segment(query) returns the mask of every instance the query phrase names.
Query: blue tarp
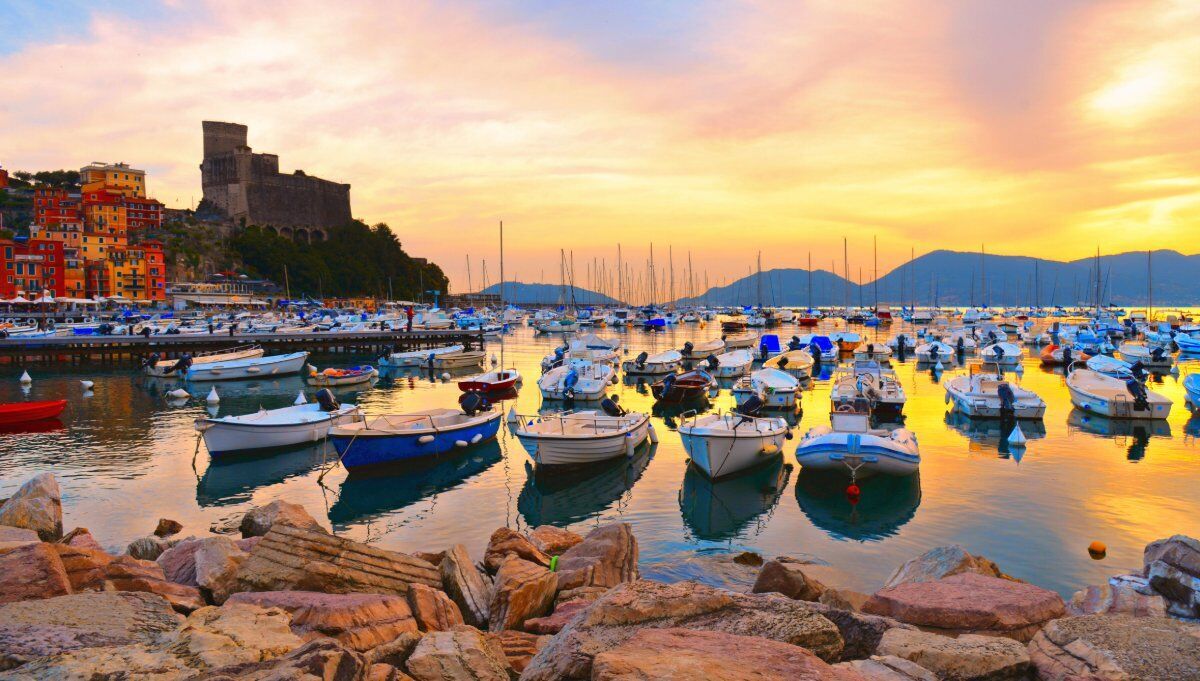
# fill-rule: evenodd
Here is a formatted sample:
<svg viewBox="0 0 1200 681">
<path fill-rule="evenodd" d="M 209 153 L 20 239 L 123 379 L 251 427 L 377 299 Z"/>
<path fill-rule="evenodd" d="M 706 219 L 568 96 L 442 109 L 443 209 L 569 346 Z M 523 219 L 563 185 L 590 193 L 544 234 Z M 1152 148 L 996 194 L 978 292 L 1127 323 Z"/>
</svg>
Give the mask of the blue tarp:
<svg viewBox="0 0 1200 681">
<path fill-rule="evenodd" d="M 778 336 L 774 334 L 765 334 L 760 338 L 759 345 L 760 352 L 765 347 L 769 353 L 779 353 L 781 350 Z"/>
</svg>

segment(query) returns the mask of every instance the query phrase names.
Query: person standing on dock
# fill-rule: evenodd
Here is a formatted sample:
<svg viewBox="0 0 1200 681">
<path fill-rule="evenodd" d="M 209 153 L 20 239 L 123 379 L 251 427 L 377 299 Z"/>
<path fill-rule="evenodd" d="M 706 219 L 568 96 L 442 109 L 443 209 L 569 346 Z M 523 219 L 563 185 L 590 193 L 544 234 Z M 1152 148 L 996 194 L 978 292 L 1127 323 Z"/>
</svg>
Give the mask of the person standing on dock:
<svg viewBox="0 0 1200 681">
<path fill-rule="evenodd" d="M 407 320 L 407 324 L 406 328 L 407 332 L 412 332 L 413 320 L 415 315 L 414 310 L 412 304 L 406 307 L 405 313 Z"/>
</svg>

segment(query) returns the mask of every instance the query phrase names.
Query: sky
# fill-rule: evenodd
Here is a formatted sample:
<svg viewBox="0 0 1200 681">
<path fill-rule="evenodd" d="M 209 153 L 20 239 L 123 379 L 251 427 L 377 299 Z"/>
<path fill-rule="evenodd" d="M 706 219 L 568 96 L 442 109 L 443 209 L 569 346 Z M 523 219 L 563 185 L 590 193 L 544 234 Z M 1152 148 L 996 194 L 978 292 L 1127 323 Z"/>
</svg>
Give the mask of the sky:
<svg viewBox="0 0 1200 681">
<path fill-rule="evenodd" d="M 249 124 L 251 147 L 280 155 L 280 166 L 351 184 L 354 217 L 391 226 L 409 253 L 439 262 L 458 291 L 471 287 L 499 280 L 498 222 L 504 219 L 506 279 L 558 281 L 560 248 L 575 256 L 576 283 L 585 285 L 592 260 L 613 270 L 619 243 L 626 263 L 643 271 L 651 242 L 660 265 L 670 252 L 680 279 L 689 253 L 696 276 L 714 285 L 745 275 L 761 252 L 763 269 L 814 266 L 841 270 L 842 239 L 849 239 L 851 278 L 871 279 L 873 238 L 878 240 L 880 274 L 916 254 L 942 248 L 1069 259 L 1152 247 L 1200 252 L 1200 3 L 1193 0 L 785 0 L 427 1 L 383 2 L 90 0 L 40 3 L 0 0 L 0 165 L 10 170 L 77 168 L 91 161 L 123 161 L 148 170 L 150 193 L 173 208 L 199 202 L 202 119 Z"/>
</svg>

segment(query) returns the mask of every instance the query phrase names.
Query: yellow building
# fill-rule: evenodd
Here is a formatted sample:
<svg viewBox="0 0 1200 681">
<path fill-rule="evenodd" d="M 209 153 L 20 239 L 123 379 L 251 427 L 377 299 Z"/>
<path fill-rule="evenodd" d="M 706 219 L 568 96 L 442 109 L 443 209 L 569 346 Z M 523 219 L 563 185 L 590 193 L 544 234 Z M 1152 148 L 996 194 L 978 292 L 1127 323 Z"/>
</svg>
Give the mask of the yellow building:
<svg viewBox="0 0 1200 681">
<path fill-rule="evenodd" d="M 124 163 L 109 164 L 94 162 L 80 169 L 82 190 L 85 195 L 93 191 L 105 190 L 124 195 L 145 198 L 146 194 L 145 170 L 135 169 Z"/>
</svg>

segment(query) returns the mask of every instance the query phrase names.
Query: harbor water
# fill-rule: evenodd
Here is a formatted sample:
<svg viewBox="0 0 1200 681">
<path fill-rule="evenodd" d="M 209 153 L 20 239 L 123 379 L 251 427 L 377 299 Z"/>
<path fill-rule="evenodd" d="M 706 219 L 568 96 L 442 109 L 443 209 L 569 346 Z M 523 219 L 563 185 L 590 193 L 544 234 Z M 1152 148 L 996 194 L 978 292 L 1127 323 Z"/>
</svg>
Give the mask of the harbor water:
<svg viewBox="0 0 1200 681">
<path fill-rule="evenodd" d="M 639 448 L 634 457 L 580 470 L 535 472 L 521 444 L 503 427 L 499 439 L 417 465 L 360 476 L 335 466 L 331 447 L 323 445 L 213 463 L 199 441 L 192 422 L 209 414 L 203 398 L 215 384 L 222 416 L 290 405 L 299 391 L 315 392 L 298 377 L 191 385 L 143 376 L 132 363 L 0 367 L 0 401 L 68 399 L 63 417 L 38 429 L 0 432 L 0 499 L 34 474 L 51 470 L 62 485 L 65 529 L 83 525 L 114 552 L 151 531 L 160 516 L 182 521 L 186 534 L 204 535 L 234 522 L 249 508 L 278 498 L 301 504 L 340 535 L 401 551 L 436 550 L 462 542 L 478 560 L 493 529 L 551 524 L 582 532 L 607 521 L 631 522 L 640 545 L 643 576 L 670 580 L 688 578 L 741 587 L 745 575 L 728 575 L 711 556 L 744 551 L 806 556 L 832 564 L 852 589 L 873 590 L 902 562 L 934 546 L 956 543 L 996 561 L 1005 572 L 1064 594 L 1122 572 L 1140 569 L 1144 544 L 1178 532 L 1200 537 L 1200 420 L 1185 403 L 1182 376 L 1200 368 L 1200 361 L 1181 361 L 1180 374 L 1155 378 L 1149 387 L 1176 402 L 1168 421 L 1111 421 L 1073 409 L 1060 371 L 1042 367 L 1028 347 L 1022 373 L 1014 378 L 1048 402 L 1043 424 L 1021 423 L 1028 444 L 1013 451 L 997 422 L 967 420 L 949 412 L 940 382 L 962 370 L 949 366 L 940 375 L 909 360 L 892 362 L 908 396 L 905 426 L 918 435 L 922 459 L 919 476 L 861 480 L 861 499 L 850 502 L 844 477 L 813 475 L 795 463 L 795 445 L 807 428 L 828 423 L 830 381 L 817 379 L 804 391 L 796 428 L 779 461 L 715 483 L 690 467 L 675 428 L 679 414 L 659 414 L 652 419 L 661 442 Z M 410 370 L 384 376 L 370 389 L 337 392 L 373 415 L 457 404 L 456 382 Z M 486 349 L 525 376 L 518 398 L 501 406 L 528 415 L 562 406 L 543 403 L 536 386 L 540 360 L 563 340 L 519 328 Z M 719 325 L 683 324 L 660 331 L 597 329 L 597 334 L 620 337 L 629 356 L 720 336 Z M 625 379 L 611 390 L 631 412 L 652 410 L 649 386 Z M 331 353 L 310 358 L 319 367 L 374 363 L 376 358 Z M 730 410 L 734 402 L 726 385 L 708 409 Z M 1092 540 L 1108 544 L 1107 558 L 1095 561 L 1086 550 Z M 184 402 L 166 394 L 183 385 L 193 396 Z M 899 324 L 878 332 L 878 341 L 909 328 Z M 770 330 L 785 339 L 804 330 L 787 326 Z M 26 391 L 17 380 L 25 369 L 34 379 Z M 94 390 L 85 393 L 81 380 L 94 381 Z M 869 341 L 876 330 L 861 329 Z"/>
</svg>

